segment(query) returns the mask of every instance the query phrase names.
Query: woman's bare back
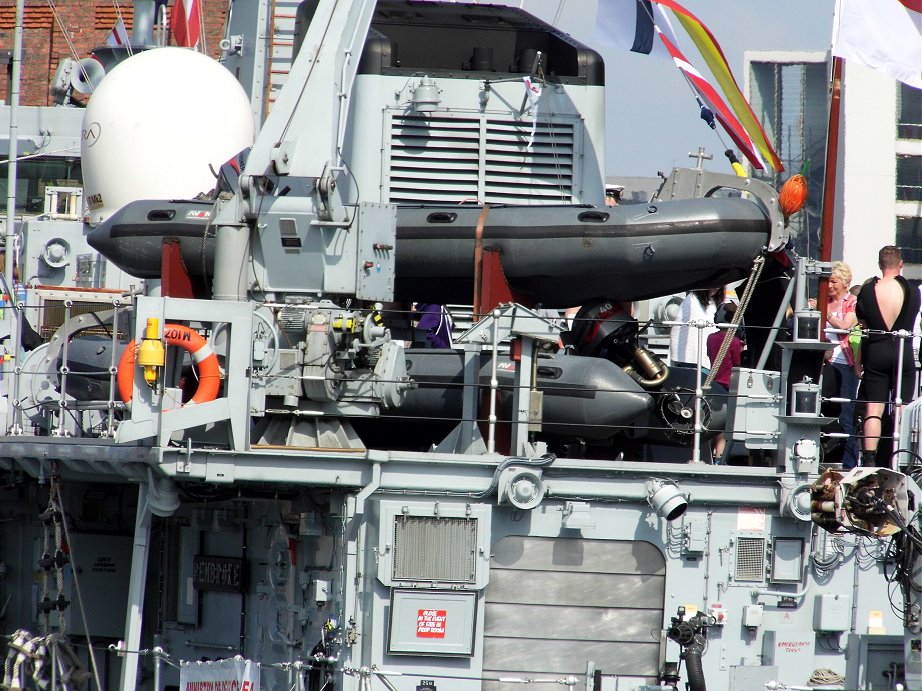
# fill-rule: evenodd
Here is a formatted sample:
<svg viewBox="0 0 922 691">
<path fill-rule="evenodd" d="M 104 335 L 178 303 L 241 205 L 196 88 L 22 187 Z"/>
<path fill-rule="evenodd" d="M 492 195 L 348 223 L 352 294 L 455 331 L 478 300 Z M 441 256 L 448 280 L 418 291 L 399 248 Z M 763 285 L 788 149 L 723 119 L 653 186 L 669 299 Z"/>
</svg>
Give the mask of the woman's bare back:
<svg viewBox="0 0 922 691">
<path fill-rule="evenodd" d="M 893 278 L 885 277 L 877 281 L 875 288 L 875 296 L 880 313 L 887 330 L 892 330 L 894 324 L 899 316 L 903 306 L 904 296 L 904 290 L 900 283 Z"/>
</svg>

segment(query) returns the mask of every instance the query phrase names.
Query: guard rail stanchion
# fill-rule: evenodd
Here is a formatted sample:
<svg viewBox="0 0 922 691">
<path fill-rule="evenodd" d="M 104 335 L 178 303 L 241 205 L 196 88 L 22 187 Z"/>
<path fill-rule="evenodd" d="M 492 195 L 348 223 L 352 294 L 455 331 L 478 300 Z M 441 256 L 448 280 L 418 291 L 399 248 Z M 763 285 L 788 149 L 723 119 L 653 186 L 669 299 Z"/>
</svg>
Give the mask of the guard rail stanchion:
<svg viewBox="0 0 922 691">
<path fill-rule="evenodd" d="M 694 427 L 692 463 L 701 463 L 701 457 L 700 446 L 702 429 L 701 422 L 701 404 L 703 397 L 703 390 L 701 381 L 702 373 L 702 360 L 704 353 L 704 330 L 711 324 L 706 320 L 699 319 L 691 321 L 690 325 L 697 329 L 697 347 L 695 393 Z"/>
<path fill-rule="evenodd" d="M 894 451 L 898 442 L 900 431 L 902 402 L 901 393 L 903 374 L 903 357 L 905 349 L 905 342 L 907 338 L 912 338 L 913 334 L 905 330 L 899 330 L 895 334 L 898 339 L 898 348 L 896 364 L 896 376 L 894 396 L 893 421 L 893 429 Z M 898 462 L 896 453 L 891 453 L 890 466 L 891 470 L 898 471 Z"/>
<path fill-rule="evenodd" d="M 63 325 L 65 325 L 61 350 L 61 363 L 58 369 L 60 387 L 58 405 L 59 411 L 58 426 L 51 436 L 63 438 L 69 436 L 66 429 L 66 414 L 68 407 L 68 403 L 66 389 L 68 376 L 70 372 L 69 361 L 69 354 L 71 335 L 68 327 L 72 315 L 73 301 L 67 298 L 64 302 L 64 314 Z"/>
<path fill-rule="evenodd" d="M 696 381 L 694 392 L 694 413 L 693 448 L 691 463 L 701 463 L 700 445 L 703 428 L 701 421 L 702 409 L 702 403 L 704 396 L 701 379 L 703 371 L 702 360 L 704 353 L 704 329 L 715 325 L 707 319 L 698 319 L 687 322 L 671 321 L 664 321 L 662 325 L 671 327 L 680 326 L 695 328 L 697 332 Z"/>
<path fill-rule="evenodd" d="M 107 402 L 107 415 L 106 438 L 113 439 L 115 435 L 115 393 L 117 390 L 117 378 L 119 322 L 119 317 L 120 301 L 116 300 L 113 304 L 113 309 L 112 330 L 110 348 L 110 359 L 108 371 L 109 375 L 109 390 Z"/>
<path fill-rule="evenodd" d="M 495 453 L 495 438 L 497 421 L 496 408 L 496 400 L 498 389 L 497 367 L 499 339 L 498 325 L 500 314 L 500 310 L 494 309 L 492 314 L 493 318 L 492 333 L 492 339 L 490 393 L 488 428 L 488 436 L 487 449 L 490 454 Z"/>
</svg>

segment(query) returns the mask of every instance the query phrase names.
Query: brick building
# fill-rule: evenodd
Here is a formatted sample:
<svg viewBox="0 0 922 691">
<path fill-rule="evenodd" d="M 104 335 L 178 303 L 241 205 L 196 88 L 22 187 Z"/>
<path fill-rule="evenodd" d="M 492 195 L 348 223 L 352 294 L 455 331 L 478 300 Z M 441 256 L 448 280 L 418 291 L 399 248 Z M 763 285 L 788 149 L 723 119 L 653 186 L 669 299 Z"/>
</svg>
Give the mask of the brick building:
<svg viewBox="0 0 922 691">
<path fill-rule="evenodd" d="M 133 6 L 130 0 L 120 3 L 97 0 L 57 0 L 53 6 L 44 0 L 29 0 L 25 4 L 21 74 L 20 100 L 23 105 L 45 106 L 52 104 L 49 85 L 60 61 L 68 57 L 79 59 L 89 56 L 91 50 L 105 42 L 106 37 L 115 25 L 120 11 L 130 35 L 132 27 Z M 5 64 L 5 69 L 0 69 L 0 98 L 8 99 L 8 80 L 11 69 L 10 63 L 14 37 L 16 3 L 11 0 L 0 0 L 0 65 Z M 204 47 L 207 54 L 218 56 L 218 42 L 223 37 L 227 0 L 202 0 L 204 27 Z M 167 18 L 172 10 L 174 0 L 167 0 Z"/>
</svg>

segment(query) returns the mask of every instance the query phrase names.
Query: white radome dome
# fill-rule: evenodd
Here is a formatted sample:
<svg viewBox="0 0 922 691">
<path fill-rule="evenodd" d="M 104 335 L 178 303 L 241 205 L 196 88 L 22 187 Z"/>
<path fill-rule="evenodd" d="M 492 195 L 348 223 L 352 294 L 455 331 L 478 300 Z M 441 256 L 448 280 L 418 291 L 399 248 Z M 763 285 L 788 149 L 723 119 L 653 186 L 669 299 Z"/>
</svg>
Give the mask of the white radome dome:
<svg viewBox="0 0 922 691">
<path fill-rule="evenodd" d="M 142 199 L 185 199 L 213 189 L 216 181 L 212 172 L 243 149 L 254 144 L 254 120 L 246 93 L 230 72 L 214 60 L 191 49 L 167 47 L 141 52 L 119 64 L 104 78 L 91 97 L 84 114 L 81 147 L 85 197 L 89 223 L 94 226 L 128 203 Z"/>
</svg>

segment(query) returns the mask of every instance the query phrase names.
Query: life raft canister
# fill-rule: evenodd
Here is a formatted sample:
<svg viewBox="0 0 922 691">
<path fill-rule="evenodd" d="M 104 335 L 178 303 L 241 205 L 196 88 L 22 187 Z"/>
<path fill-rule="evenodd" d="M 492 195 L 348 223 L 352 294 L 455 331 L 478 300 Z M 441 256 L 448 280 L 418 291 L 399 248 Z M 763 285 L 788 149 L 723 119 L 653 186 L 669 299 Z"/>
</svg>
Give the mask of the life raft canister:
<svg viewBox="0 0 922 691">
<path fill-rule="evenodd" d="M 216 355 L 204 337 L 189 327 L 178 324 L 164 324 L 164 338 L 168 345 L 180 347 L 190 353 L 199 370 L 199 382 L 195 395 L 184 406 L 204 403 L 215 400 L 220 389 L 221 377 L 219 363 Z M 133 339 L 127 345 L 120 359 L 117 370 L 117 383 L 120 396 L 123 402 L 129 403 L 133 396 L 133 390 L 137 352 L 136 343 Z"/>
</svg>

